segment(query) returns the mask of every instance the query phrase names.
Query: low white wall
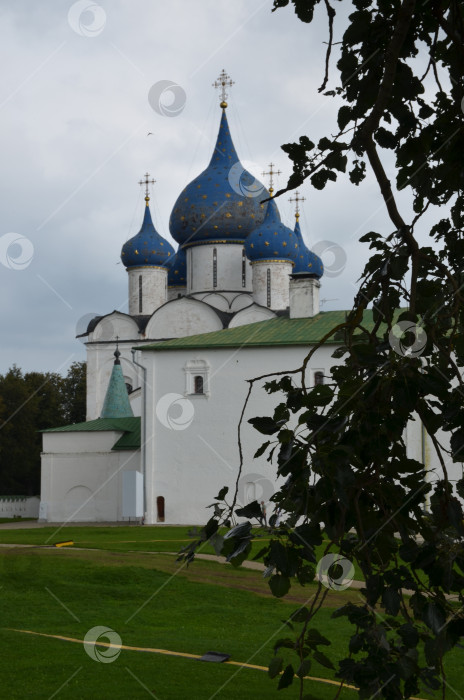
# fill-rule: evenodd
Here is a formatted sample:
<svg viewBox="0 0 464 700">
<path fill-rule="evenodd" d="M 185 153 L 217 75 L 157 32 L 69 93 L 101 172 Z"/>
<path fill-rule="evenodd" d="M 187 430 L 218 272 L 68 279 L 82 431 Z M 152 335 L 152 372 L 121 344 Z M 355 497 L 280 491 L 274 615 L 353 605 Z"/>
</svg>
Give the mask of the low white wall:
<svg viewBox="0 0 464 700">
<path fill-rule="evenodd" d="M 22 518 L 37 518 L 39 514 L 39 505 L 40 501 L 39 497 L 21 497 L 5 496 L 0 498 L 0 518 L 11 518 L 15 517 Z"/>
<path fill-rule="evenodd" d="M 69 433 L 44 433 L 44 450 L 42 454 L 40 520 L 50 522 L 114 522 L 122 520 L 122 475 L 125 470 L 140 470 L 140 451 L 110 451 L 121 433 L 109 431 Z"/>
</svg>

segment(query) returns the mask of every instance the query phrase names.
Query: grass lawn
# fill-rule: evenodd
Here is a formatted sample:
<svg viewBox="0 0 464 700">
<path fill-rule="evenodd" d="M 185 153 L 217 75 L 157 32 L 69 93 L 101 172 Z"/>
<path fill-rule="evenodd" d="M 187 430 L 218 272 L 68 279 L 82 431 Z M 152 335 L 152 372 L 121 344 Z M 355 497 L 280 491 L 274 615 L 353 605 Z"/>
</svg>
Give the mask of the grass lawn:
<svg viewBox="0 0 464 700">
<path fill-rule="evenodd" d="M 2 665 L 2 697 L 15 698 L 136 698 L 154 697 L 160 700 L 229 698 L 235 700 L 262 698 L 298 698 L 297 685 L 282 691 L 276 691 L 277 681 L 269 679 L 264 671 L 223 664 L 202 663 L 197 660 L 124 649 L 113 663 L 98 663 L 86 654 L 82 644 L 15 632 L 11 628 L 82 639 L 90 628 L 99 625 L 110 627 L 120 635 L 123 645 L 162 649 L 199 655 L 211 650 L 227 652 L 233 661 L 268 666 L 276 639 L 290 635 L 282 622 L 313 594 L 314 587 L 293 588 L 290 603 L 274 599 L 269 593 L 267 584 L 257 572 L 199 560 L 189 567 L 181 566 L 168 553 L 154 554 L 145 551 L 176 551 L 180 541 L 187 538 L 187 528 L 118 528 L 68 527 L 61 530 L 56 541 L 72 539 L 82 547 L 98 547 L 98 551 L 74 548 L 0 548 L 0 597 L 1 613 L 0 638 Z M 333 644 L 324 650 L 333 661 L 341 656 L 352 629 L 345 619 L 331 619 L 332 611 L 348 600 L 359 601 L 359 591 L 348 589 L 342 592 L 330 592 L 314 624 Z M 53 527 L 33 530 L 0 530 L 1 541 L 40 545 L 53 533 Z M 447 669 L 450 686 L 462 694 L 462 652 L 458 649 L 448 657 Z M 335 697 L 335 687 L 307 680 L 306 691 L 321 700 Z M 314 662 L 310 675 L 322 678 L 334 678 L 332 672 Z M 343 700 L 358 698 L 355 691 L 344 689 L 339 697 Z M 460 698 L 449 691 L 448 698 Z"/>
<path fill-rule="evenodd" d="M 74 547 L 83 548 L 110 549 L 114 551 L 141 551 L 164 552 L 177 552 L 194 539 L 189 534 L 193 528 L 185 526 L 149 526 L 77 527 L 72 525 L 29 529 L 7 530 L 0 529 L 0 543 L 6 543 L 44 545 L 51 545 L 71 539 L 74 543 Z M 259 552 L 269 540 L 268 536 L 260 537 L 257 532 L 257 537 L 252 546 L 252 554 L 250 558 Z M 207 554 L 214 554 L 214 550 L 208 543 L 202 547 L 201 552 Z M 323 554 L 327 543 L 323 544 L 315 549 L 318 560 Z M 355 564 L 355 577 L 358 581 L 363 579 L 362 573 Z"/>
</svg>

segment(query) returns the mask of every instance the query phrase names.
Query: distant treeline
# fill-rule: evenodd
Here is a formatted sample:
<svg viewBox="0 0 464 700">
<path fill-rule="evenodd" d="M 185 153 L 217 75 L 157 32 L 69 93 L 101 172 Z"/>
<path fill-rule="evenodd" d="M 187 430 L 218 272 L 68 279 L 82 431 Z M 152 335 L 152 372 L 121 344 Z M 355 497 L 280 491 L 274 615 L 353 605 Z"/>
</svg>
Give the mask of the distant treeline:
<svg viewBox="0 0 464 700">
<path fill-rule="evenodd" d="M 85 421 L 86 413 L 86 362 L 74 362 L 70 367 L 65 377 L 55 373 L 28 372 L 24 374 L 20 368 L 14 366 L 4 375 L 0 375 L 0 495 L 38 495 L 40 491 L 40 455 L 42 447 L 42 436 L 39 430 Z"/>
</svg>

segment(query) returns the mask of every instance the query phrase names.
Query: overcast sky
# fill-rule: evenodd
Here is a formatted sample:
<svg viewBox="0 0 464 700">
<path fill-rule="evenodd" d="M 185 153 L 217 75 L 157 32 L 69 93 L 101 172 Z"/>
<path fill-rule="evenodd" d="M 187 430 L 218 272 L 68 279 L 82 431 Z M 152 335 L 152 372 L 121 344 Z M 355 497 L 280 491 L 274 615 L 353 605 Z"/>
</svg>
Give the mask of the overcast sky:
<svg viewBox="0 0 464 700">
<path fill-rule="evenodd" d="M 143 213 L 143 194 L 138 182 L 147 170 L 156 180 L 151 205 L 156 227 L 170 241 L 168 223 L 170 212 L 182 188 L 204 169 L 211 156 L 220 120 L 219 97 L 211 85 L 224 67 L 236 82 L 230 92 L 228 115 L 233 138 L 241 161 L 258 174 L 272 161 L 282 172 L 276 187 L 284 185 L 292 167 L 279 146 L 306 134 L 313 140 L 336 131 L 337 102 L 316 92 L 323 76 L 326 24 L 322 6 L 315 26 L 301 24 L 290 7 L 271 13 L 272 0 L 201 0 L 131 0 L 68 2 L 64 0 L 1 0 L 0 58 L 3 68 L 0 85 L 1 150 L 0 297 L 1 344 L 0 373 L 15 364 L 26 370 L 65 372 L 72 361 L 85 359 L 85 346 L 74 337 L 84 318 L 118 309 L 127 312 L 127 274 L 119 259 L 122 244 L 139 230 Z M 344 176 L 321 193 L 304 184 L 301 225 L 306 242 L 318 251 L 332 247 L 338 259 L 328 251 L 322 256 L 329 273 L 322 280 L 323 310 L 350 308 L 357 280 L 367 257 L 367 246 L 356 242 L 368 230 L 392 231 L 375 182 L 370 179 L 355 189 Z M 278 203 L 284 222 L 293 226 L 294 212 L 286 194 Z M 162 80 L 181 86 L 175 103 L 169 91 L 156 103 Z M 337 4 L 336 42 L 342 37 L 342 14 L 350 3 Z M 331 86 L 337 84 L 337 73 L 333 70 Z"/>
</svg>

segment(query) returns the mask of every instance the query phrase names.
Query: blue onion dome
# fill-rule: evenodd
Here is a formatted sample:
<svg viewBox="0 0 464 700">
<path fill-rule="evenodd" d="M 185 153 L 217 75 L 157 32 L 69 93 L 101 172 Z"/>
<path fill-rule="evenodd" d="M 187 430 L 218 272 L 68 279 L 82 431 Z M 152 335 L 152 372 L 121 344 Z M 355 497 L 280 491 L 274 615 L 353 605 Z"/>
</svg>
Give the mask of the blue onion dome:
<svg viewBox="0 0 464 700">
<path fill-rule="evenodd" d="M 156 230 L 152 221 L 149 205 L 149 196 L 145 196 L 146 206 L 142 226 L 139 232 L 125 243 L 122 248 L 121 259 L 126 268 L 149 266 L 158 267 L 166 267 L 169 261 L 174 255 L 174 250 L 170 243 L 161 236 Z"/>
<path fill-rule="evenodd" d="M 186 251 L 180 247 L 173 257 L 169 261 L 167 266 L 168 268 L 168 287 L 186 286 L 187 278 L 187 272 Z"/>
<path fill-rule="evenodd" d="M 263 223 L 266 207 L 261 201 L 269 196 L 268 191 L 239 161 L 230 133 L 224 107 L 215 149 L 208 167 L 185 188 L 178 198 L 171 213 L 170 224 L 171 235 L 181 245 L 189 245 L 213 242 L 230 243 L 242 243 L 255 227 Z"/>
<path fill-rule="evenodd" d="M 244 243 L 246 254 L 249 260 L 253 262 L 266 260 L 273 261 L 294 261 L 298 255 L 299 245 L 295 233 L 281 222 L 280 214 L 274 200 L 271 199 L 268 203 L 264 222 L 253 231 L 247 238 Z"/>
<path fill-rule="evenodd" d="M 298 218 L 297 217 L 294 232 L 294 233 L 297 238 L 299 246 L 298 253 L 292 273 L 292 275 L 310 276 L 319 279 L 324 274 L 324 267 L 321 258 L 309 250 L 304 242 L 301 231 Z"/>
</svg>

